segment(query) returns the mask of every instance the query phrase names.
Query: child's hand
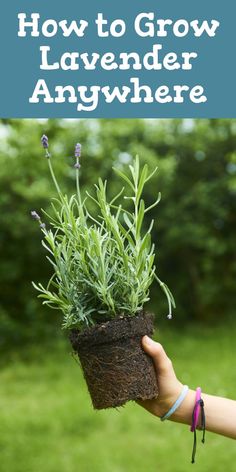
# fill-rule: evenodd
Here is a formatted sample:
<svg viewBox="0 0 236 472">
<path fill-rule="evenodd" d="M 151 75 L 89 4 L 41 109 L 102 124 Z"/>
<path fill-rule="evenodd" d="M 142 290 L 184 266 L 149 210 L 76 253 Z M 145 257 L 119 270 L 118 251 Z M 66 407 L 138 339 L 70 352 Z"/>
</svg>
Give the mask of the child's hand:
<svg viewBox="0 0 236 472">
<path fill-rule="evenodd" d="M 166 354 L 161 344 L 152 341 L 148 336 L 143 336 L 142 343 L 144 349 L 152 358 L 156 369 L 159 392 L 158 398 L 153 400 L 139 401 L 137 402 L 151 413 L 160 417 L 169 411 L 181 393 L 183 386 L 176 377 L 171 361 Z M 202 393 L 201 397 L 204 402 L 204 406 L 206 422 L 206 430 L 223 435 L 231 438 L 236 439 L 236 401 Z M 189 390 L 183 401 L 174 413 L 171 415 L 170 420 L 190 425 L 192 421 L 192 414 L 196 399 L 196 394 L 194 390 Z"/>
</svg>

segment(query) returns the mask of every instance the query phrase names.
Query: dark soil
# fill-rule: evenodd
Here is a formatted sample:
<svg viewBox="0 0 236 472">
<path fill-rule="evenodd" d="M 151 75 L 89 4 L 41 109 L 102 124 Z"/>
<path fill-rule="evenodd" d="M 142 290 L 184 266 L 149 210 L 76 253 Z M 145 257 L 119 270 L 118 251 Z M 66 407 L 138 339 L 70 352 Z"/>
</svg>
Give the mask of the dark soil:
<svg viewBox="0 0 236 472">
<path fill-rule="evenodd" d="M 82 332 L 76 330 L 72 330 L 69 336 L 74 352 L 78 354 L 83 371 L 91 397 L 93 405 L 95 409 L 101 409 L 120 406 L 131 400 L 143 400 L 156 398 L 158 394 L 156 375 L 152 360 L 143 350 L 141 346 L 141 339 L 144 334 L 151 335 L 153 332 L 153 318 L 151 314 L 142 313 L 131 317 L 117 317 L 110 321 L 96 325 Z"/>
</svg>

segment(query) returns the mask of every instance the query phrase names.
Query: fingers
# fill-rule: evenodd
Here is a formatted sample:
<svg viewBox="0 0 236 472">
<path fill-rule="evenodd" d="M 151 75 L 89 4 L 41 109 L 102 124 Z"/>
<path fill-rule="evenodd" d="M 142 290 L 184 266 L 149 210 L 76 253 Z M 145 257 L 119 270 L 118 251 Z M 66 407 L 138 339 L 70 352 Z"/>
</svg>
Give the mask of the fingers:
<svg viewBox="0 0 236 472">
<path fill-rule="evenodd" d="M 152 357 L 157 373 L 162 375 L 175 372 L 173 370 L 172 364 L 170 360 L 164 350 L 164 349 L 161 344 L 154 341 L 150 338 L 148 336 L 144 336 L 142 339 L 142 345 L 146 353 L 150 355 Z"/>
</svg>

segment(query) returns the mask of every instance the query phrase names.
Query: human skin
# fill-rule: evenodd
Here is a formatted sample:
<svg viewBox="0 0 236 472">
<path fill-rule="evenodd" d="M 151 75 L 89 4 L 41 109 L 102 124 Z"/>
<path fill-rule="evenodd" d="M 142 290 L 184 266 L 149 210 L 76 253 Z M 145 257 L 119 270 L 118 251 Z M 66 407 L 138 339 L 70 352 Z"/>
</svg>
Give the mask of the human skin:
<svg viewBox="0 0 236 472">
<path fill-rule="evenodd" d="M 142 345 L 147 354 L 152 357 L 156 371 L 159 391 L 159 395 L 157 399 L 142 401 L 137 402 L 152 414 L 159 417 L 163 416 L 171 407 L 179 396 L 183 388 L 183 384 L 177 379 L 172 363 L 161 344 L 154 341 L 146 335 L 142 340 Z M 206 430 L 234 439 L 236 439 L 236 401 L 202 393 L 202 398 L 204 402 L 204 406 L 206 419 Z M 192 414 L 195 403 L 195 391 L 190 389 L 181 405 L 177 409 L 173 415 L 169 419 L 173 421 L 190 425 L 192 420 Z"/>
</svg>

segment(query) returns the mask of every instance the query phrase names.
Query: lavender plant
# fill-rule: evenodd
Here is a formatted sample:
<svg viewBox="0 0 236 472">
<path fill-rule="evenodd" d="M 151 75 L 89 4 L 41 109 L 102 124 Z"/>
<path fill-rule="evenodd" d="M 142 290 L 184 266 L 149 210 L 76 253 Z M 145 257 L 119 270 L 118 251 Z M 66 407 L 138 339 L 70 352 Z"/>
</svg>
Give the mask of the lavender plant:
<svg viewBox="0 0 236 472">
<path fill-rule="evenodd" d="M 69 328 L 76 327 L 82 329 L 86 326 L 121 315 L 134 316 L 143 309 L 144 305 L 149 299 L 149 289 L 154 279 L 158 282 L 167 299 L 168 307 L 168 318 L 172 318 L 172 309 L 175 305 L 174 299 L 167 285 L 158 278 L 154 262 L 155 254 L 155 247 L 151 240 L 152 221 L 147 231 L 143 231 L 143 223 L 145 215 L 160 202 L 160 193 L 152 205 L 146 208 L 142 196 L 144 187 L 158 169 L 149 174 L 147 164 L 141 170 L 138 156 L 129 169 L 129 174 L 121 172 L 119 169 L 113 168 L 117 175 L 126 185 L 131 193 L 127 195 L 124 188 L 109 202 L 107 198 L 107 182 L 99 179 L 95 187 L 95 197 L 88 192 L 84 201 L 81 196 L 79 181 L 81 146 L 78 142 L 75 149 L 76 194 L 70 197 L 63 195 L 54 173 L 48 143 L 48 138 L 44 135 L 41 140 L 44 147 L 49 168 L 57 193 L 57 197 L 51 201 L 52 209 L 52 214 L 44 213 L 47 217 L 50 224 L 49 230 L 35 211 L 31 212 L 32 217 L 38 221 L 44 237 L 42 243 L 47 252 L 47 259 L 52 266 L 53 273 L 46 287 L 39 283 L 33 284 L 44 304 L 63 312 L 63 328 Z M 89 213 L 87 202 L 88 198 L 94 202 L 98 210 L 95 217 Z M 119 202 L 122 197 L 131 200 L 133 208 L 130 212 Z"/>
</svg>

